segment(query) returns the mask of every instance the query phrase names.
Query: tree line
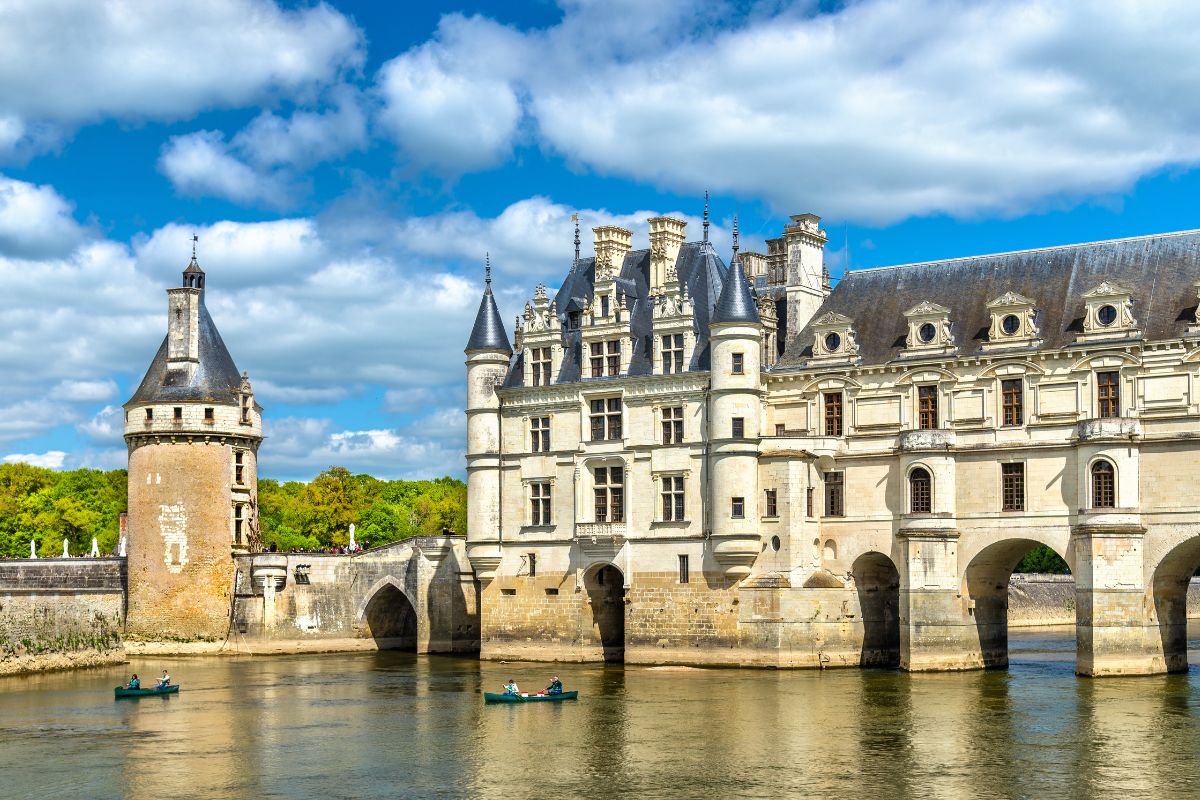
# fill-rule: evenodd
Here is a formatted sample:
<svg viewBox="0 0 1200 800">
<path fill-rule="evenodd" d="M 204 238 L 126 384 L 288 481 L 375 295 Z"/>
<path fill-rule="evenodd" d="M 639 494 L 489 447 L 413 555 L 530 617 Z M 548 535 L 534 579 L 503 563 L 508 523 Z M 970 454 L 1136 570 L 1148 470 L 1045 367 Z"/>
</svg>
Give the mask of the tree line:
<svg viewBox="0 0 1200 800">
<path fill-rule="evenodd" d="M 314 550 L 347 546 L 349 525 L 355 523 L 357 543 L 375 546 L 419 535 L 436 534 L 444 528 L 466 533 L 466 484 L 450 477 L 418 481 L 382 480 L 333 466 L 308 482 L 259 479 L 260 536 L 265 548 Z M 127 474 L 125 469 L 109 470 L 84 469 L 61 471 L 21 464 L 0 464 L 0 557 L 21 558 L 29 556 L 31 540 L 35 541 L 39 557 L 60 557 L 66 540 L 72 556 L 89 554 L 94 536 L 102 554 L 114 553 L 118 549 L 120 514 L 127 509 Z"/>
</svg>

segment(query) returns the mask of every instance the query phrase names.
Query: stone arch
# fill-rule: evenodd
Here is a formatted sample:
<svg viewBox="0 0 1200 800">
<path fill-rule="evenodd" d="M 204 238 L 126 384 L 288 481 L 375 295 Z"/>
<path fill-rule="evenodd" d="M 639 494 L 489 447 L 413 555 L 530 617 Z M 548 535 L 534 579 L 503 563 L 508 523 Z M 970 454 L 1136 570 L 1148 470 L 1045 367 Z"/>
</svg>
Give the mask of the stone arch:
<svg viewBox="0 0 1200 800">
<path fill-rule="evenodd" d="M 824 544 L 823 549 L 823 559 L 827 562 L 837 561 L 837 542 L 833 539 L 827 539 Z"/>
<path fill-rule="evenodd" d="M 1169 550 L 1155 567 L 1149 587 L 1161 643 L 1166 672 L 1184 672 L 1188 671 L 1187 648 L 1187 599 L 1188 587 L 1192 576 L 1200 566 L 1200 535 L 1188 539 Z"/>
<path fill-rule="evenodd" d="M 401 649 L 415 652 L 418 648 L 419 626 L 416 604 L 400 582 L 394 576 L 388 575 L 377 580 L 365 594 L 356 611 L 356 622 L 365 628 L 367 635 L 375 640 L 379 649 Z"/>
<path fill-rule="evenodd" d="M 625 639 L 625 576 L 621 569 L 608 560 L 591 564 L 582 574 L 585 629 L 584 636 L 589 645 L 589 650 L 599 656 L 598 660 L 608 663 L 622 663 L 624 659 Z"/>
<path fill-rule="evenodd" d="M 1016 567 L 1026 554 L 1042 544 L 1053 550 L 1068 563 L 1069 568 L 1074 570 L 1073 551 L 1030 531 L 1024 537 L 1015 537 L 987 543 L 970 557 L 962 574 L 961 593 L 965 607 L 964 612 L 974 623 L 979 645 L 979 666 L 986 668 L 1002 668 L 1008 666 L 1008 616 L 1010 579 Z"/>
<path fill-rule="evenodd" d="M 894 668 L 899 666 L 900 656 L 899 591 L 900 587 L 900 575 L 895 563 L 888 555 L 877 551 L 868 551 L 856 557 L 851 569 L 858 597 L 863 630 L 863 638 L 860 654 L 860 666 Z"/>
</svg>

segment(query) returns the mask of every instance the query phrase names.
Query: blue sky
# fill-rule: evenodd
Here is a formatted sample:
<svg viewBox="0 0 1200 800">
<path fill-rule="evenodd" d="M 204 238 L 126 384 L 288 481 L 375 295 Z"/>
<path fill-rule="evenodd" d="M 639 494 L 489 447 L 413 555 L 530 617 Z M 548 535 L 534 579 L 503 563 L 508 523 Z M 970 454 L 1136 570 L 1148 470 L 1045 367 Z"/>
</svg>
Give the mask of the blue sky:
<svg viewBox="0 0 1200 800">
<path fill-rule="evenodd" d="M 591 225 L 622 223 L 644 247 L 647 216 L 682 213 L 696 238 L 704 190 L 711 190 L 715 241 L 724 249 L 735 212 L 749 249 L 776 235 L 789 214 L 811 211 L 824 216 L 831 272 L 881 265 L 1200 227 L 1195 199 L 1200 185 L 1200 5 L 1193 3 L 881 0 L 848 3 L 563 1 L 516 4 L 278 3 L 260 0 L 126 4 L 42 0 L 0 8 L 0 319 L 0 458 L 59 467 L 124 465 L 119 412 L 164 336 L 165 287 L 176 284 L 197 233 L 210 309 L 239 367 L 248 370 L 267 413 L 262 475 L 305 479 L 333 463 L 391 478 L 462 474 L 462 348 L 478 301 L 483 253 L 491 251 L 501 308 L 510 321 L 540 281 L 554 288 L 571 261 L 571 213 Z"/>
</svg>

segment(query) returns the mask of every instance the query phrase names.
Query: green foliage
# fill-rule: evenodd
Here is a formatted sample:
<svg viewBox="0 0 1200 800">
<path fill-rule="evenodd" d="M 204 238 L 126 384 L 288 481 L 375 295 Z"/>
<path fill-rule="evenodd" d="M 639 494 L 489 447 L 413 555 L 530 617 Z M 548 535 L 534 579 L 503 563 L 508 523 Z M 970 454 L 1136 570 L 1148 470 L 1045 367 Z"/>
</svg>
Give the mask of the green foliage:
<svg viewBox="0 0 1200 800">
<path fill-rule="evenodd" d="M 61 472 L 25 464 L 0 464 L 0 557 L 28 557 L 30 540 L 36 540 L 39 557 L 61 556 L 64 539 L 73 555 L 90 553 L 92 537 L 97 537 L 101 553 L 115 552 L 119 535 L 119 516 L 126 508 L 126 470 L 105 471 L 86 469 Z"/>
<path fill-rule="evenodd" d="M 1065 561 L 1052 549 L 1044 545 L 1040 545 L 1028 553 L 1019 563 L 1014 571 L 1018 573 L 1036 573 L 1069 574 L 1070 571 Z"/>
<path fill-rule="evenodd" d="M 306 484 L 292 481 L 283 483 L 267 479 L 259 480 L 259 509 L 261 536 L 265 546 L 275 545 L 282 550 L 348 546 L 348 528 L 355 523 L 357 543 L 375 546 L 420 535 L 433 535 L 448 527 L 459 533 L 466 533 L 466 484 L 448 477 L 418 481 L 383 481 L 367 475 L 356 475 L 341 467 L 331 467 Z"/>
</svg>

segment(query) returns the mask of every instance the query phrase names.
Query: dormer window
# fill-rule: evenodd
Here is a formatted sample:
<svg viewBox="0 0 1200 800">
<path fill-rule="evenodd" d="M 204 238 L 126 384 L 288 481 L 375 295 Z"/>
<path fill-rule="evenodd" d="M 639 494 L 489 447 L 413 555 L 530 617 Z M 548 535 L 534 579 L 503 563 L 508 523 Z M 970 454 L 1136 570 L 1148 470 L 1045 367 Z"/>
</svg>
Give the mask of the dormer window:
<svg viewBox="0 0 1200 800">
<path fill-rule="evenodd" d="M 905 312 L 908 325 L 905 355 L 945 354 L 952 352 L 956 349 L 952 326 L 949 318 L 950 310 L 933 302 L 925 301 Z"/>
<path fill-rule="evenodd" d="M 814 334 L 812 362 L 846 362 L 855 359 L 859 353 L 851 318 L 829 311 L 814 321 L 812 328 Z"/>
<path fill-rule="evenodd" d="M 1006 335 L 1012 336 L 1019 332 L 1021 325 L 1020 319 L 1015 314 L 1008 314 L 1001 320 L 1001 328 Z"/>
<path fill-rule="evenodd" d="M 1015 292 L 1007 292 L 987 304 L 991 317 L 987 343 L 982 346 L 985 350 L 1018 346 L 1025 347 L 1035 346 L 1041 343 L 1036 322 L 1036 311 L 1033 301 Z"/>
<path fill-rule="evenodd" d="M 1083 341 L 1098 339 L 1123 338 L 1133 335 L 1137 330 L 1137 322 L 1133 315 L 1132 290 L 1104 280 L 1100 285 L 1084 294 L 1085 307 L 1083 321 L 1083 332 L 1078 338 Z"/>
</svg>

